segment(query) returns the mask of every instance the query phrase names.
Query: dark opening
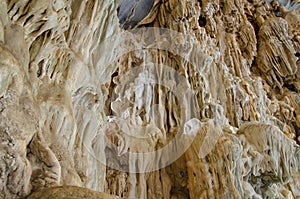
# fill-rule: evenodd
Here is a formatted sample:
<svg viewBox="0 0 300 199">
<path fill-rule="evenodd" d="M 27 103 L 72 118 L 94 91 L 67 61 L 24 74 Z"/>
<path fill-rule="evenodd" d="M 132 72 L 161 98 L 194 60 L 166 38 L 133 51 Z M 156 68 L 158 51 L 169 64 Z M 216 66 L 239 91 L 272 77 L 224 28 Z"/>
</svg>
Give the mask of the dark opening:
<svg viewBox="0 0 300 199">
<path fill-rule="evenodd" d="M 204 16 L 200 16 L 198 20 L 198 21 L 200 27 L 205 27 L 205 26 L 207 22 L 205 17 Z"/>
</svg>

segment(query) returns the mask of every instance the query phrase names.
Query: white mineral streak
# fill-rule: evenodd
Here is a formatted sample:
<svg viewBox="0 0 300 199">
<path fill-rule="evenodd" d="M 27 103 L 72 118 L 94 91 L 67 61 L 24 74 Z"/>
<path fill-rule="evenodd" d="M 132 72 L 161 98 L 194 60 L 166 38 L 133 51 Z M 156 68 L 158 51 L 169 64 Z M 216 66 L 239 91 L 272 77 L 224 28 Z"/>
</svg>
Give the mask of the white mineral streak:
<svg viewBox="0 0 300 199">
<path fill-rule="evenodd" d="M 158 199 L 211 198 L 300 198 L 300 38 L 300 21 L 299 0 L 264 1 L 260 0 L 170 0 L 132 1 L 122 0 L 120 8 L 118 0 L 1 0 L 0 5 L 0 198 L 47 198 L 116 198 L 97 191 L 126 198 Z"/>
</svg>

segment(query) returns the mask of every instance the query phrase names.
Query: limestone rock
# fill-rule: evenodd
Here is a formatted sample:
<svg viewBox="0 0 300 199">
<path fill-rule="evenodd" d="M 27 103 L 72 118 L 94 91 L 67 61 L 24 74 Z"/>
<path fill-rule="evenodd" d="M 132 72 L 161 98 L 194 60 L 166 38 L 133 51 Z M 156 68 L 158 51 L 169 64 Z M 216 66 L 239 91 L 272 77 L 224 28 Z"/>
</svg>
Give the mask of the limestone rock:
<svg viewBox="0 0 300 199">
<path fill-rule="evenodd" d="M 299 1 L 295 0 L 226 0 L 88 0 L 2 0 L 0 4 L 0 198 L 118 198 L 208 198 L 300 198 L 299 152 L 300 130 L 300 24 Z"/>
<path fill-rule="evenodd" d="M 89 190 L 84 188 L 72 186 L 61 186 L 59 187 L 54 187 L 45 189 L 39 192 L 34 193 L 30 195 L 27 199 L 41 199 L 45 198 L 50 199 L 86 199 L 84 198 L 93 199 L 117 199 L 121 197 L 114 196 L 108 195 L 110 194 L 101 193 Z"/>
</svg>

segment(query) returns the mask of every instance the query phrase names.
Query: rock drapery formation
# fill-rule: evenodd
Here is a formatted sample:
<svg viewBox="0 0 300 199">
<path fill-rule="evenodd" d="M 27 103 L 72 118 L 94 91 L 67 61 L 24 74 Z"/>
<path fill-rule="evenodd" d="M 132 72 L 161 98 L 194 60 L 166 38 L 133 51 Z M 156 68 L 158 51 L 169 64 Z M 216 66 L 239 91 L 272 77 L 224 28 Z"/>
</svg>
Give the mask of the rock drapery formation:
<svg viewBox="0 0 300 199">
<path fill-rule="evenodd" d="M 222 0 L 161 0 L 137 1 L 122 0 L 118 1 L 100 0 L 2 0 L 0 6 L 0 198 L 54 198 L 60 196 L 66 198 L 97 198 L 108 197 L 79 187 L 127 198 L 300 198 L 300 48 L 300 14 L 298 1 Z"/>
</svg>

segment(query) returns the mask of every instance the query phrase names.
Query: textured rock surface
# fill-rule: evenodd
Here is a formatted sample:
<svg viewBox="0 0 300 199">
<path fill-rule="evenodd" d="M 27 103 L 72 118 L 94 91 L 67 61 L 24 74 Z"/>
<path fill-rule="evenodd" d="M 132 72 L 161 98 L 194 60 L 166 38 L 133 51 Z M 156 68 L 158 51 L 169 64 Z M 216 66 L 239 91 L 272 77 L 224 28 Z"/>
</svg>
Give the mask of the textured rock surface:
<svg viewBox="0 0 300 199">
<path fill-rule="evenodd" d="M 81 187 L 122 197 L 141 198 L 300 198 L 300 192 L 300 69 L 300 20 L 299 1 L 191 0 L 114 1 L 110 0 L 2 0 L 0 7 L 0 198 L 23 198 L 33 193 L 29 198 L 85 198 L 110 198 L 103 194 L 86 190 Z M 181 140 L 193 141 L 184 154 L 170 162 L 163 152 L 154 157 L 143 155 L 163 148 L 184 131 L 184 136 Z M 132 41 L 123 44 L 115 35 L 142 36 L 139 32 L 128 32 L 133 28 L 166 28 L 148 35 L 145 41 Z M 176 50 L 162 49 L 151 48 L 151 35 L 155 35 L 164 46 L 171 46 Z M 166 29 L 180 33 L 165 37 Z M 120 49 L 123 53 L 117 58 L 113 49 Z M 152 66 L 168 66 L 168 71 Z M 174 149 L 184 147 L 175 142 Z M 136 162 L 134 154 L 141 154 Z M 147 173 L 135 172 L 149 169 Z"/>
<path fill-rule="evenodd" d="M 62 186 L 58 187 L 53 187 L 45 189 L 44 189 L 29 196 L 27 199 L 116 199 L 121 198 L 116 196 L 112 196 L 108 194 L 96 192 L 85 188 L 70 186 Z"/>
</svg>

